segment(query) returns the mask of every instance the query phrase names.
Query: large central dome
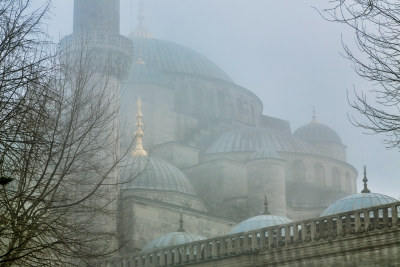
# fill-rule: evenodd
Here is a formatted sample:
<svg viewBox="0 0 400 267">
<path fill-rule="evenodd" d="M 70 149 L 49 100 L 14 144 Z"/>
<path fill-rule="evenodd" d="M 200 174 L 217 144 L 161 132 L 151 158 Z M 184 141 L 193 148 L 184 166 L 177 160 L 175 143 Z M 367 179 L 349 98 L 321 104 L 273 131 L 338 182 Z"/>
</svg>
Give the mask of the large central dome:
<svg viewBox="0 0 400 267">
<path fill-rule="evenodd" d="M 232 79 L 221 69 L 206 57 L 188 48 L 166 41 L 154 38 L 132 38 L 135 53 L 134 62 L 145 63 L 146 66 L 165 74 L 187 74 L 202 77 L 215 79 L 233 83 Z"/>
</svg>

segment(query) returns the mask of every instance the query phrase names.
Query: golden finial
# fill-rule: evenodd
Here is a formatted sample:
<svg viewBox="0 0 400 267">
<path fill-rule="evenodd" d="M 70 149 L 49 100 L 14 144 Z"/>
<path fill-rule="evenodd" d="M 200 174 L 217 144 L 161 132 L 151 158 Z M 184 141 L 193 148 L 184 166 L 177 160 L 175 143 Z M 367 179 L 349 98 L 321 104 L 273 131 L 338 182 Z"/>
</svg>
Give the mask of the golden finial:
<svg viewBox="0 0 400 267">
<path fill-rule="evenodd" d="M 317 123 L 317 119 L 316 114 L 315 107 L 313 107 L 313 112 L 312 121 L 313 123 Z"/>
<path fill-rule="evenodd" d="M 142 54 L 139 54 L 137 61 L 136 60 L 135 64 L 144 65 L 146 64 L 144 60 L 143 59 Z"/>
<path fill-rule="evenodd" d="M 133 156 L 147 156 L 147 152 L 143 149 L 142 138 L 144 134 L 143 129 L 143 123 L 142 121 L 143 115 L 141 111 L 141 105 L 142 105 L 140 97 L 139 97 L 137 101 L 138 110 L 136 115 L 137 121 L 136 125 L 137 127 L 136 133 L 135 134 L 136 142 L 136 146 L 132 153 Z"/>
</svg>

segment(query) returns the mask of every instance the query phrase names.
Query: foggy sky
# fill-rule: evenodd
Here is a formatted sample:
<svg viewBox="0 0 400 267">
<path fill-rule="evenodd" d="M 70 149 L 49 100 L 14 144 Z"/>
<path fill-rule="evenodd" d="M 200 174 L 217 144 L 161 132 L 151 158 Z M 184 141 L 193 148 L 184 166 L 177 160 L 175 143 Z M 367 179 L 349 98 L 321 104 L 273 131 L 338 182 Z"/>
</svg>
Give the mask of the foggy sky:
<svg viewBox="0 0 400 267">
<path fill-rule="evenodd" d="M 343 26 L 324 21 L 313 7 L 322 8 L 321 4 L 329 1 L 313 0 L 184 0 L 146 0 L 145 13 L 147 29 L 157 38 L 168 40 L 188 47 L 206 56 L 219 66 L 237 83 L 258 95 L 264 104 L 264 114 L 290 121 L 292 131 L 311 121 L 312 107 L 315 106 L 318 121 L 336 130 L 347 147 L 348 162 L 358 170 L 358 193 L 362 187 L 362 165 L 367 165 L 369 187 L 372 192 L 383 193 L 396 198 L 400 197 L 400 153 L 397 149 L 387 150 L 382 142 L 383 135 L 364 135 L 363 130 L 350 125 L 347 115 L 360 116 L 348 106 L 347 89 L 351 97 L 353 88 L 366 91 L 372 89 L 371 85 L 356 76 L 351 67 L 351 63 L 341 56 L 342 49 L 341 38 L 348 44 L 352 43 L 353 33 Z M 53 0 L 52 13 L 48 21 L 48 33 L 57 41 L 63 36 L 72 32 L 73 0 Z M 137 26 L 137 0 L 121 0 L 121 34 L 126 35 Z"/>
</svg>

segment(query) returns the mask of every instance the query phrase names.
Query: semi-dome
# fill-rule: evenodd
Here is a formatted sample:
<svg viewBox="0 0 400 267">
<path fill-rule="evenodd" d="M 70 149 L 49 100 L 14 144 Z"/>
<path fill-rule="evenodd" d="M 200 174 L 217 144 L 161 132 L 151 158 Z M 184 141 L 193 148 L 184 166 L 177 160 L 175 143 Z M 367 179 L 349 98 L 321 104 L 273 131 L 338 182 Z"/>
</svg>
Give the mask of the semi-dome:
<svg viewBox="0 0 400 267">
<path fill-rule="evenodd" d="M 165 74 L 185 74 L 220 80 L 233 83 L 232 79 L 222 70 L 215 64 L 203 55 L 183 46 L 170 42 L 154 38 L 132 38 L 135 53 L 134 62 L 140 62 L 151 68 L 145 71 L 158 71 Z M 130 73 L 136 75 L 134 69 Z"/>
<path fill-rule="evenodd" d="M 194 190 L 191 184 L 185 175 L 177 168 L 171 164 L 159 158 L 143 156 L 133 156 L 122 170 L 121 173 L 121 189 L 140 189 L 161 190 L 174 191 L 191 195 L 196 195 Z"/>
<path fill-rule="evenodd" d="M 285 217 L 274 215 L 257 215 L 259 216 L 252 217 L 241 222 L 234 227 L 229 231 L 229 234 L 234 234 L 238 233 L 251 231 L 256 230 L 262 228 L 274 226 L 288 223 L 292 222 L 291 220 Z"/>
<path fill-rule="evenodd" d="M 304 143 L 302 141 L 295 138 L 289 134 L 278 132 L 267 128 L 257 127 L 239 127 L 221 135 L 216 141 L 209 146 L 205 152 L 209 154 L 235 152 L 254 152 L 262 148 L 271 149 L 272 153 L 276 151 L 307 153 L 311 153 L 311 149 Z"/>
<path fill-rule="evenodd" d="M 354 210 L 361 209 L 381 205 L 393 203 L 399 201 L 387 195 L 376 193 L 358 193 L 346 197 L 339 200 L 332 204 L 320 214 L 321 217 L 326 216 L 342 213 Z"/>
<path fill-rule="evenodd" d="M 342 144 L 341 138 L 339 136 L 333 129 L 323 124 L 316 122 L 312 122 L 299 128 L 294 132 L 294 136 L 302 140 L 313 144 L 318 143 L 331 143 Z"/>
</svg>

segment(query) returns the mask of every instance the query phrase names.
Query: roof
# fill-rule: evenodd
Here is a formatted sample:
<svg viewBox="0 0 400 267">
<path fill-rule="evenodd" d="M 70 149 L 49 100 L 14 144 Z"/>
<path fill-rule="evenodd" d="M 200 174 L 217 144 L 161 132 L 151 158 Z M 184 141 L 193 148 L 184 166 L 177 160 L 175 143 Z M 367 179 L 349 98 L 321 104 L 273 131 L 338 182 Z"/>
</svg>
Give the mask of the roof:
<svg viewBox="0 0 400 267">
<path fill-rule="evenodd" d="M 177 168 L 164 160 L 153 157 L 137 156 L 131 158 L 129 162 L 122 168 L 121 175 L 121 189 L 142 189 L 161 190 L 174 191 L 191 195 L 196 195 L 196 194 L 191 184 L 185 175 Z"/>
<path fill-rule="evenodd" d="M 166 74 L 186 74 L 221 80 L 228 82 L 233 83 L 232 79 L 221 69 L 209 59 L 199 53 L 180 45 L 167 41 L 154 38 L 133 38 L 134 54 L 134 65 L 138 62 L 144 63 L 146 66 L 150 66 L 144 70 L 151 71 L 153 75 L 157 71 Z M 134 69 L 131 72 L 130 76 L 134 75 L 137 79 L 137 76 Z M 128 78 L 132 80 L 132 76 Z"/>
<path fill-rule="evenodd" d="M 342 144 L 341 138 L 340 137 L 334 130 L 327 126 L 323 124 L 315 122 L 312 122 L 308 124 L 301 127 L 294 132 L 294 136 L 304 141 L 311 143 L 331 143 Z"/>
<path fill-rule="evenodd" d="M 183 232 L 173 232 L 164 235 L 153 240 L 148 243 L 142 250 L 143 251 L 155 250 L 163 247 L 180 245 L 183 244 L 198 241 L 204 240 L 207 238 L 205 237 L 200 235 L 196 235 L 191 233 Z"/>
<path fill-rule="evenodd" d="M 213 143 L 208 147 L 205 153 L 211 154 L 216 153 L 239 152 L 254 152 L 264 148 L 263 154 L 266 153 L 265 149 L 271 148 L 271 153 L 275 153 L 277 151 L 307 153 L 311 153 L 311 148 L 306 144 L 289 134 L 276 131 L 267 128 L 255 127 L 239 127 L 223 134 Z"/>
<path fill-rule="evenodd" d="M 358 193 L 346 197 L 339 200 L 332 204 L 320 214 L 321 217 L 336 214 L 342 213 L 354 210 L 375 206 L 393 203 L 399 201 L 394 198 L 382 194 L 376 193 Z"/>
<path fill-rule="evenodd" d="M 229 231 L 229 234 L 234 234 L 238 233 L 251 231 L 256 230 L 262 228 L 269 227 L 277 225 L 284 224 L 292 222 L 291 220 L 285 217 L 273 215 L 257 215 L 259 216 L 252 217 L 246 220 L 241 222 L 234 227 Z"/>
</svg>

